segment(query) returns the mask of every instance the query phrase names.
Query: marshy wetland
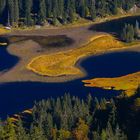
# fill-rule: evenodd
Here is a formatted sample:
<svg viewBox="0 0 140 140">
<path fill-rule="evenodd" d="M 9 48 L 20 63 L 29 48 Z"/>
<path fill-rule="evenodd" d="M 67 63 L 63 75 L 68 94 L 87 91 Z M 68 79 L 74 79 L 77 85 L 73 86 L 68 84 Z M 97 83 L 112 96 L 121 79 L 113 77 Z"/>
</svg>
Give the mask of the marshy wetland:
<svg viewBox="0 0 140 140">
<path fill-rule="evenodd" d="M 120 77 L 133 74 L 134 73 L 139 73 L 140 67 L 139 61 L 140 57 L 140 53 L 139 40 L 129 45 L 122 42 L 115 37 L 114 37 L 107 32 L 103 30 L 97 30 L 97 26 L 104 27 L 106 30 L 106 22 L 96 25 L 96 28 L 91 27 L 90 25 L 82 27 L 77 27 L 70 29 L 52 29 L 28 31 L 15 31 L 10 33 L 6 35 L 2 35 L 1 38 L 2 40 L 6 38 L 8 40 L 9 46 L 0 46 L 0 60 L 1 58 L 0 67 L 0 93 L 1 91 L 0 106 L 4 106 L 0 110 L 0 114 L 4 114 L 2 117 L 16 113 L 32 106 L 35 100 L 37 101 L 43 99 L 50 97 L 56 97 L 69 93 L 83 98 L 89 93 L 99 98 L 103 97 L 110 98 L 118 95 L 123 88 L 117 88 L 118 91 L 114 91 L 113 88 L 115 89 L 113 84 L 110 91 L 106 90 L 102 90 L 102 85 L 94 87 L 100 87 L 96 88 L 85 86 L 82 81 L 87 82 L 86 80 L 96 78 L 111 78 Z M 50 74 L 41 74 L 32 70 L 28 67 L 30 63 L 32 65 L 33 60 L 38 61 L 38 59 L 39 58 L 46 57 L 39 61 L 42 63 L 35 62 L 36 65 L 47 69 L 52 70 Z M 115 24 L 119 26 L 120 21 L 131 21 L 135 23 L 135 21 L 140 19 L 140 17 L 129 17 L 121 19 L 115 20 L 115 23 L 109 20 L 111 27 Z M 138 84 L 140 75 L 138 74 L 136 79 L 129 79 L 134 81 Z M 53 59 L 53 66 L 51 63 L 50 67 L 47 67 Z M 66 69 L 68 69 L 68 73 L 64 73 Z M 60 68 L 64 72 L 62 74 Z M 73 68 L 72 73 L 70 68 Z M 47 60 L 50 58 L 51 60 Z"/>
</svg>

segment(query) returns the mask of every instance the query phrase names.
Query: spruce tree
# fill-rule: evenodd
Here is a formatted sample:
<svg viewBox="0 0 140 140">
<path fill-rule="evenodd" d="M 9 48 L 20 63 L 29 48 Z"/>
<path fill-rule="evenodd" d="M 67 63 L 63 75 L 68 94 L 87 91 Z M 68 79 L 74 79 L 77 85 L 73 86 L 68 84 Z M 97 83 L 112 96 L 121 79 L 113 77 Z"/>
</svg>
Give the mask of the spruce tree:
<svg viewBox="0 0 140 140">
<path fill-rule="evenodd" d="M 46 15 L 48 18 L 52 17 L 53 13 L 53 1 L 51 0 L 46 0 Z"/>
<path fill-rule="evenodd" d="M 2 14 L 6 5 L 6 0 L 0 0 L 0 18 Z"/>
<path fill-rule="evenodd" d="M 16 130 L 17 140 L 29 140 L 30 139 L 29 136 L 26 131 L 24 127 L 23 128 L 23 123 L 21 119 L 20 118 L 16 124 Z"/>
<path fill-rule="evenodd" d="M 113 0 L 112 3 L 112 7 L 111 11 L 112 9 L 112 14 L 116 15 L 118 13 L 118 9 L 117 0 Z"/>
<path fill-rule="evenodd" d="M 104 17 L 106 14 L 106 1 L 104 0 L 98 0 L 97 3 L 97 12 L 99 16 Z"/>
<path fill-rule="evenodd" d="M 123 28 L 121 36 L 122 40 L 128 43 L 133 41 L 134 39 L 135 34 L 133 25 L 127 24 L 125 24 L 124 28 Z"/>
<path fill-rule="evenodd" d="M 18 26 L 19 16 L 19 5 L 18 0 L 14 0 L 14 22 L 16 26 Z"/>
<path fill-rule="evenodd" d="M 134 28 L 135 32 L 135 37 L 138 38 L 139 38 L 139 31 L 140 31 L 139 27 L 139 23 L 136 19 L 135 30 Z"/>
<path fill-rule="evenodd" d="M 10 19 L 8 19 L 11 25 L 15 24 L 14 23 L 14 0 L 8 0 L 8 18 Z"/>
<path fill-rule="evenodd" d="M 33 22 L 32 19 L 31 15 L 32 5 L 32 0 L 25 0 L 25 23 L 27 26 L 31 26 Z"/>
<path fill-rule="evenodd" d="M 38 18 L 39 24 L 44 24 L 46 20 L 46 5 L 45 0 L 40 0 L 39 3 L 39 9 Z"/>
<path fill-rule="evenodd" d="M 58 0 L 58 5 L 59 11 L 58 9 L 59 13 L 59 17 L 62 18 L 65 11 L 64 12 L 64 8 L 65 4 L 64 6 L 64 0 Z"/>
<path fill-rule="evenodd" d="M 94 20 L 95 20 L 96 16 L 96 11 L 95 4 L 95 0 L 90 0 L 90 9 L 89 7 L 90 11 L 91 19 Z"/>
<path fill-rule="evenodd" d="M 81 17 L 85 18 L 86 16 L 86 7 L 85 0 L 81 0 L 80 3 L 80 9 L 79 9 Z"/>
<path fill-rule="evenodd" d="M 71 23 L 75 20 L 75 11 L 76 13 L 75 8 L 75 1 L 73 0 L 69 0 L 68 5 L 68 11 L 69 19 Z"/>
</svg>

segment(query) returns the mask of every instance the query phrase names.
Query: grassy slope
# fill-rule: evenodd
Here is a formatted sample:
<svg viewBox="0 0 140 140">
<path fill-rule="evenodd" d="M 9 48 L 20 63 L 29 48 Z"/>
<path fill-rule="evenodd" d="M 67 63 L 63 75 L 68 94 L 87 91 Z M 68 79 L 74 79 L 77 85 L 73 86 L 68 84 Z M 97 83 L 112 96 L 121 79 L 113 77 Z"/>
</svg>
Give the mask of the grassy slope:
<svg viewBox="0 0 140 140">
<path fill-rule="evenodd" d="M 126 92 L 127 96 L 132 96 L 135 92 L 138 87 L 138 86 L 140 82 L 140 72 L 136 72 L 138 73 L 135 73 L 127 75 L 121 77 L 109 78 L 97 78 L 89 80 L 83 80 L 83 81 L 85 84 L 85 86 L 90 87 L 99 87 L 105 89 L 110 89 L 114 88 L 114 90 L 123 90 L 125 94 Z"/>
<path fill-rule="evenodd" d="M 55 54 L 45 55 L 40 56 L 32 59 L 30 63 L 27 65 L 27 69 L 28 69 L 38 74 L 46 76 L 55 76 L 70 75 L 83 74 L 79 68 L 75 67 L 76 62 L 81 58 L 105 52 L 109 50 L 116 49 L 125 48 L 123 47 L 128 47 L 127 45 L 117 40 L 117 39 L 110 35 L 106 34 L 102 34 L 100 35 L 96 35 L 92 38 L 91 38 L 87 44 L 82 46 L 82 47 L 74 49 L 69 51 L 56 53 Z M 137 41 L 136 45 L 138 43 Z M 133 45 L 135 45 L 134 43 Z"/>
</svg>

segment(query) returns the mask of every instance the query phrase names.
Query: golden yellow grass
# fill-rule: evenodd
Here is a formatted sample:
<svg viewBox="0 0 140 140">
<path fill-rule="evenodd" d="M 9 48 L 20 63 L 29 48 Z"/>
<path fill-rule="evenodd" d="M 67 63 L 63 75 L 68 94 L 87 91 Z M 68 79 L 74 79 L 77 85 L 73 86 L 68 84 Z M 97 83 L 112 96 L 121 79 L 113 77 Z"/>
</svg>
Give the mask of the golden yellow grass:
<svg viewBox="0 0 140 140">
<path fill-rule="evenodd" d="M 0 35 L 7 33 L 11 32 L 9 31 L 11 30 L 7 30 L 1 27 L 0 28 Z"/>
<path fill-rule="evenodd" d="M 0 28 L 0 35 L 7 33 L 11 32 L 10 31 L 5 29 L 1 27 Z M 6 46 L 8 44 L 6 43 L 0 42 L 0 46 Z"/>
<path fill-rule="evenodd" d="M 97 78 L 89 80 L 83 80 L 83 81 L 85 84 L 85 86 L 90 87 L 97 87 L 105 89 L 111 89 L 113 88 L 115 90 L 123 90 L 126 95 L 128 96 L 132 96 L 135 92 L 139 85 L 140 81 L 140 72 L 135 72 L 137 73 L 129 74 L 124 76 L 112 78 Z"/>
<path fill-rule="evenodd" d="M 81 47 L 64 52 L 62 52 L 46 55 L 39 56 L 35 58 L 34 57 L 28 65 L 27 64 L 27 69 L 28 69 L 40 75 L 47 76 L 54 76 L 71 75 L 79 75 L 84 73 L 78 68 L 74 66 L 80 58 L 89 56 L 104 52 L 105 52 L 108 50 L 117 49 L 121 48 L 128 47 L 127 45 L 119 41 L 114 37 L 108 34 L 99 34 L 101 35 L 96 35 L 89 39 L 89 40 L 86 44 Z"/>
</svg>

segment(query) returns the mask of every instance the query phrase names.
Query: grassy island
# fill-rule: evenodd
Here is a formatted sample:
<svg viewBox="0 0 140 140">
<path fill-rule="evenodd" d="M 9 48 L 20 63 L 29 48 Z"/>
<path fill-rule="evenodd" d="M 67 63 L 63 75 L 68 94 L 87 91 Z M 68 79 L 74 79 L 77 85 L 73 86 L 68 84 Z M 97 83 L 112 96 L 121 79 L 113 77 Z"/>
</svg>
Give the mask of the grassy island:
<svg viewBox="0 0 140 140">
<path fill-rule="evenodd" d="M 78 60 L 84 57 L 88 57 L 89 56 L 98 54 L 102 53 L 116 49 L 124 48 L 130 46 L 136 45 L 140 42 L 137 42 L 129 44 L 129 45 L 118 40 L 114 37 L 108 34 L 99 34 L 94 36 L 86 43 L 86 44 L 78 48 L 64 52 L 55 53 L 53 54 L 43 55 L 33 58 L 29 64 L 27 65 L 27 69 L 28 69 L 40 75 L 47 76 L 53 76 L 72 75 L 83 74 L 81 70 L 75 66 Z"/>
<path fill-rule="evenodd" d="M 89 80 L 83 80 L 83 81 L 85 84 L 85 86 L 90 87 L 97 87 L 105 89 L 123 90 L 126 95 L 128 96 L 132 96 L 135 92 L 138 86 L 139 86 L 140 80 L 140 72 L 135 72 L 137 73 L 129 74 L 124 76 L 112 78 L 97 78 Z"/>
</svg>

